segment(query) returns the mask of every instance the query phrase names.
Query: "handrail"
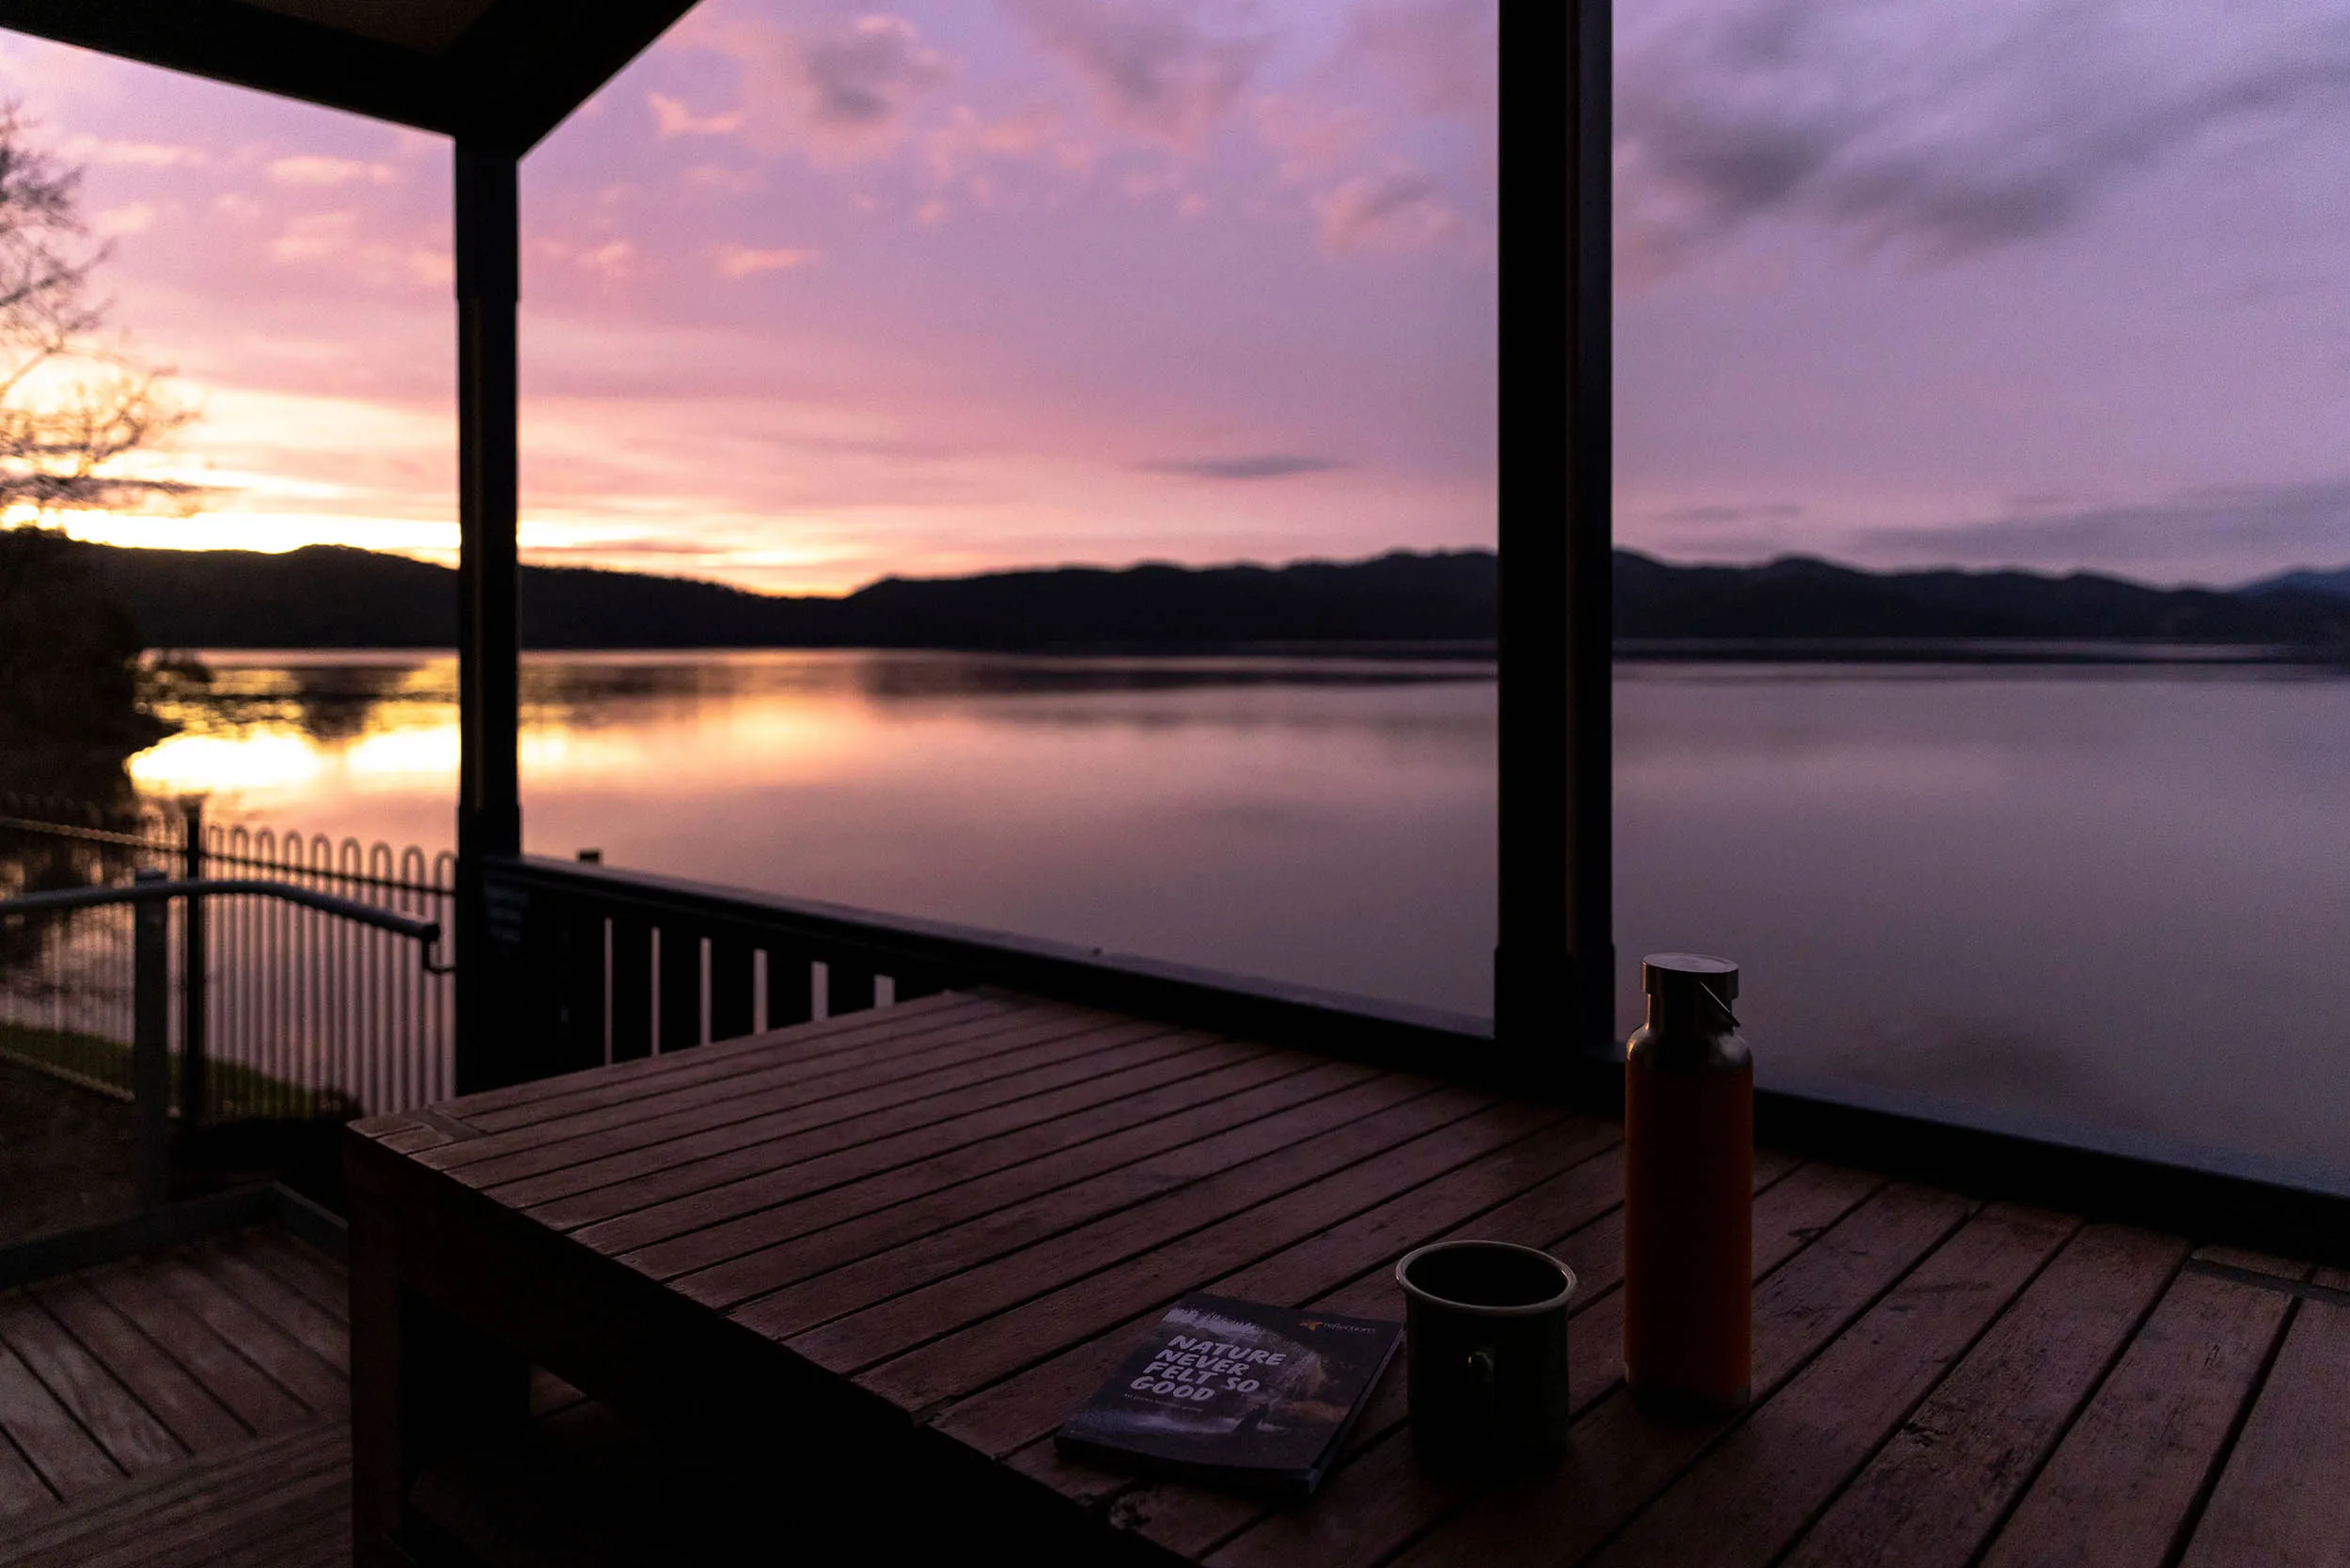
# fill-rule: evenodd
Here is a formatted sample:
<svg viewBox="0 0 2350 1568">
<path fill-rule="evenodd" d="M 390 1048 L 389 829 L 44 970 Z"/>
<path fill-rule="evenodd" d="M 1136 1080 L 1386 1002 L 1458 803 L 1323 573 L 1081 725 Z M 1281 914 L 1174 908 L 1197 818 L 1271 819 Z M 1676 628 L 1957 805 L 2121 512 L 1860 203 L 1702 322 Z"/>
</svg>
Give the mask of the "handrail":
<svg viewBox="0 0 2350 1568">
<path fill-rule="evenodd" d="M 157 870 L 141 870 L 132 884 L 49 890 L 0 900 L 0 917 L 124 905 L 134 907 L 132 1061 L 133 1101 L 139 1110 L 139 1166 L 142 1206 L 156 1211 L 169 1200 L 171 1179 L 168 1147 L 169 1085 L 169 957 L 166 944 L 171 899 L 188 898 L 191 917 L 205 898 L 236 895 L 269 897 L 419 941 L 421 961 L 427 972 L 446 972 L 433 963 L 432 950 L 442 932 L 439 922 L 422 919 L 288 883 L 254 878 L 170 878 Z M 202 1041 L 191 1035 L 181 1052 L 183 1125 L 192 1130 L 205 1098 L 206 1067 Z"/>
<path fill-rule="evenodd" d="M 37 832 L 49 836 L 132 848 L 164 851 L 175 850 L 180 847 L 177 841 L 153 838 L 146 834 L 76 825 L 11 815 L 0 814 L 0 828 Z"/>
<path fill-rule="evenodd" d="M 290 884 L 256 878 L 157 879 L 125 885 L 44 891 L 0 900 L 0 916 L 95 907 L 189 897 L 248 895 L 273 897 L 417 940 L 430 948 L 441 935 L 440 924 Z"/>
</svg>

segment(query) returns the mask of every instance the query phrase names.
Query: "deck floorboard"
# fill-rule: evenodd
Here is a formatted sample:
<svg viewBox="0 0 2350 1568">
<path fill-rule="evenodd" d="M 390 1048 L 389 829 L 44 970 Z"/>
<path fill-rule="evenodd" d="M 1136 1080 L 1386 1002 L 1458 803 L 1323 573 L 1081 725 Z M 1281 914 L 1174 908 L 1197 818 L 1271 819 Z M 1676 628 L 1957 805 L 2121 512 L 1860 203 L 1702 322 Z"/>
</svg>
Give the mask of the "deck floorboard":
<svg viewBox="0 0 2350 1568">
<path fill-rule="evenodd" d="M 190 1261 L 212 1282 L 248 1308 L 340 1377 L 348 1376 L 348 1323 L 292 1288 L 243 1249 L 230 1245 L 213 1244 L 190 1248 Z M 343 1396 L 338 1390 L 330 1396 L 338 1409 Z M 319 1386 L 313 1372 L 310 1378 L 313 1387 Z"/>
<path fill-rule="evenodd" d="M 249 1437 L 250 1430 L 224 1402 L 161 1348 L 134 1321 L 102 1299 L 84 1280 L 69 1278 L 39 1283 L 31 1292 L 83 1345 L 89 1350 L 190 1452 L 229 1446 Z"/>
<path fill-rule="evenodd" d="M 503 1203 L 532 1210 L 548 1224 L 567 1230 L 603 1225 L 594 1245 L 610 1251 L 639 1247 L 737 1215 L 773 1188 L 772 1173 L 788 1167 L 824 1165 L 799 1172 L 795 1184 L 804 1190 L 915 1160 L 937 1162 L 961 1146 L 1042 1123 L 1059 1132 L 1062 1118 L 1166 1083 L 1181 1083 L 1230 1061 L 1202 1040 L 1167 1033 L 1134 1038 L 1145 1026 L 1136 1026 L 1120 1040 L 1106 1029 L 1073 1058 L 1013 1074 L 943 1097 L 945 1103 L 901 1105 L 892 1121 L 870 1121 L 855 1128 L 860 1140 L 847 1144 L 827 1127 L 794 1136 L 760 1120 L 739 1123 L 568 1168 L 552 1179 L 521 1182 L 494 1193 Z"/>
<path fill-rule="evenodd" d="M 1825 1508 L 1942 1376 L 2073 1236 L 2075 1221 L 2046 1213 L 1998 1206 L 1979 1213 L 1789 1381 L 1764 1398 L 1593 1560 L 1605 1568 L 1644 1563 L 1704 1564 L 1708 1568 L 1762 1568 L 1775 1560 L 1815 1513 Z"/>
<path fill-rule="evenodd" d="M 153 1271 L 162 1288 L 184 1309 L 312 1415 L 339 1413 L 347 1406 L 348 1388 L 344 1374 L 268 1318 L 258 1305 L 240 1296 L 198 1267 L 199 1248 L 162 1261 Z"/>
<path fill-rule="evenodd" d="M 2256 1397 L 2182 1560 L 2182 1568 L 2213 1568 L 2219 1564 L 2273 1563 L 2282 1568 L 2350 1562 L 2350 1488 L 2342 1485 L 2343 1455 L 2350 1450 L 2350 1402 L 2342 1397 L 2350 1383 L 2350 1308 L 2325 1299 L 2297 1299 L 2284 1341 Z M 2350 1288 L 2350 1273 L 2320 1269 L 2312 1282 L 2337 1292 Z"/>
<path fill-rule="evenodd" d="M 1402 1083 L 1356 1072 L 1332 1074 L 1345 1086 L 1133 1161 L 1123 1149 L 1094 1147 L 1024 1182 L 970 1184 L 943 1194 L 941 1203 L 911 1205 L 735 1260 L 732 1266 L 702 1271 L 686 1291 L 703 1300 L 713 1276 L 737 1301 L 731 1316 L 779 1340 L 853 1313 L 915 1314 L 922 1308 L 893 1306 L 896 1298 L 934 1283 L 962 1278 L 998 1261 L 1091 1227 L 1086 1238 L 1062 1243 L 1064 1250 L 1083 1251 L 1089 1239 L 1131 1233 L 1133 1210 L 1179 1190 L 1198 1199 L 1208 1182 L 1218 1182 L 1227 1199 L 1278 1172 L 1293 1151 L 1327 1152 L 1333 1136 L 1434 1091 L 1425 1083 Z M 845 1250 L 855 1260 L 817 1273 L 808 1265 Z M 1000 1201 L 1005 1190 L 1042 1187 L 1010 1205 Z"/>
<path fill-rule="evenodd" d="M 619 1254 L 632 1267 L 665 1279 L 694 1299 L 722 1308 L 991 1214 L 1010 1220 L 1082 1182 L 1160 1177 L 1159 1190 L 1189 1168 L 1182 1155 L 1211 1135 L 1230 1135 L 1233 1150 L 1246 1143 L 1249 1129 L 1284 1116 L 1296 1127 L 1299 1111 L 1370 1079 L 1368 1069 L 1326 1063 L 1241 1084 L 1202 1084 L 1197 1093 L 1164 1102 L 1137 1122 L 1109 1131 L 1086 1126 L 1060 1139 L 1048 1131 L 1036 1143 L 1023 1139 L 1013 1162 L 939 1182 L 959 1168 L 950 1155 L 945 1172 L 891 1173 L 816 1194 L 771 1185 L 766 1207 L 663 1244 Z"/>
<path fill-rule="evenodd" d="M 2077 1234 L 1835 1500 L 1785 1562 L 1788 1568 L 1855 1568 L 1880 1560 L 1888 1541 L 1905 1542 L 1904 1568 L 1966 1568 L 2170 1282 L 2186 1248 L 2179 1240 L 2110 1226 L 2093 1226 Z"/>
<path fill-rule="evenodd" d="M 187 1450 L 132 1391 L 37 1300 L 20 1292 L 0 1298 L 0 1339 L 124 1474 L 134 1474 L 183 1457 Z"/>
<path fill-rule="evenodd" d="M 281 1232 L 263 1230 L 227 1234 L 149 1257 L 44 1280 L 0 1300 L 0 1568 L 72 1563 L 77 1568 L 338 1567 L 350 1561 L 348 1429 L 343 1420 L 347 1337 L 338 1318 L 320 1302 L 343 1299 L 341 1264 Z M 306 1405 L 261 1370 L 261 1362 L 291 1367 L 299 1355 L 307 1370 L 290 1375 L 318 1404 Z M 278 1326 L 290 1318 L 303 1323 L 303 1343 Z"/>
<path fill-rule="evenodd" d="M 55 1497 L 65 1499 L 121 1479 L 123 1473 L 85 1424 L 81 1415 L 65 1403 L 15 1351 L 0 1345 L 0 1429 Z"/>
<path fill-rule="evenodd" d="M 1982 1561 L 1988 1568 L 2104 1568 L 2169 1560 L 2282 1335 L 2295 1298 L 2278 1292 L 2184 1271 L 2177 1277 L 2024 1493 Z M 2302 1265 L 2262 1261 L 2266 1270 L 2288 1281 L 2308 1273 Z"/>
<path fill-rule="evenodd" d="M 179 1301 L 144 1262 L 97 1270 L 79 1278 L 88 1289 L 142 1332 L 253 1434 L 264 1435 L 308 1424 L 311 1414 L 301 1403 Z"/>
</svg>

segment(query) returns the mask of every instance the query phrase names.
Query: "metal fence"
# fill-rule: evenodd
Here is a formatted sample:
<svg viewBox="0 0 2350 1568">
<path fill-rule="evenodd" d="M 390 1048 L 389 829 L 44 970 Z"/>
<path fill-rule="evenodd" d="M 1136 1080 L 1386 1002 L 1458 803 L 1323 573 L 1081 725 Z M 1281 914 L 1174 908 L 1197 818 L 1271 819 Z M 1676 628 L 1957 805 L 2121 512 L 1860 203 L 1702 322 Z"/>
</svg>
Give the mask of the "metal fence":
<svg viewBox="0 0 2350 1568">
<path fill-rule="evenodd" d="M 178 902 L 173 910 L 170 1054 L 207 1061 L 196 1123 L 345 1116 L 406 1108 L 450 1093 L 453 987 L 446 968 L 422 965 L 408 940 L 269 898 L 226 896 Z M 264 877 L 439 923 L 446 933 L 453 918 L 454 856 L 296 832 L 205 823 L 199 806 L 148 803 L 123 810 L 0 794 L 0 895 L 128 883 L 142 870 L 181 877 Z M 127 1100 L 132 1093 L 133 912 L 125 907 L 0 918 L 0 1055 Z"/>
</svg>

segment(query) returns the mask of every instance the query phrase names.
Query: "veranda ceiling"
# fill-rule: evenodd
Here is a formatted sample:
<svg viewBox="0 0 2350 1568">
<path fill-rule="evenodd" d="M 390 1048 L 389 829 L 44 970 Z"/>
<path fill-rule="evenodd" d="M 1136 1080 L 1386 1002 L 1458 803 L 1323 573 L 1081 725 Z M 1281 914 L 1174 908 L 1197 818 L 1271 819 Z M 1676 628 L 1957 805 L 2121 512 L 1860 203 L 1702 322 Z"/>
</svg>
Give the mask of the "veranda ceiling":
<svg viewBox="0 0 2350 1568">
<path fill-rule="evenodd" d="M 455 43 L 490 8 L 491 0 L 249 0 L 260 8 L 359 36 L 437 55 Z"/>
<path fill-rule="evenodd" d="M 143 62 L 519 151 L 536 143 L 689 8 L 694 0 L 0 0 L 0 26 Z"/>
</svg>

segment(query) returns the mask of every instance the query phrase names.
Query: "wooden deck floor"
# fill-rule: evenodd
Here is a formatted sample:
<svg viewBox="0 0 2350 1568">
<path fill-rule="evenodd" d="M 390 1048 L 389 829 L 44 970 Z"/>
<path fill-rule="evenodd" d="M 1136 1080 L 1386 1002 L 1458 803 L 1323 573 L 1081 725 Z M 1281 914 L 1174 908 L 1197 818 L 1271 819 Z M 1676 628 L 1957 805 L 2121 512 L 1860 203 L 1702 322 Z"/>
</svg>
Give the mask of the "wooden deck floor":
<svg viewBox="0 0 2350 1568">
<path fill-rule="evenodd" d="M 147 1564 L 166 1568 L 252 1563 L 257 1568 L 319 1568 L 350 1562 L 346 1277 L 340 1264 L 275 1229 L 258 1229 L 0 1294 L 0 1564 Z"/>
<path fill-rule="evenodd" d="M 1680 1564 L 2291 1565 L 2350 1562 L 2350 1276 L 1777 1154 L 1761 1160 L 1756 1204 L 1756 1403 L 1736 1421 L 1673 1425 L 1636 1411 L 1618 1383 L 1621 1170 L 1614 1126 L 1418 1077 L 1068 1007 L 987 994 L 948 996 L 503 1091 L 367 1127 L 404 1195 L 465 1190 L 449 1211 L 570 1236 L 598 1268 L 644 1281 L 754 1332 L 797 1372 L 831 1377 L 993 1464 L 1010 1487 L 1042 1488 L 1127 1544 L 1216 1565 Z M 1506 1238 L 1555 1250 L 1584 1280 L 1573 1334 L 1577 1419 L 1568 1460 L 1541 1482 L 1494 1490 L 1432 1477 L 1412 1455 L 1400 1367 L 1378 1390 L 1343 1465 L 1308 1505 L 1285 1508 L 1069 1464 L 1049 1435 L 1171 1299 L 1190 1290 L 1400 1317 L 1391 1267 L 1405 1249 L 1448 1234 Z"/>
</svg>

